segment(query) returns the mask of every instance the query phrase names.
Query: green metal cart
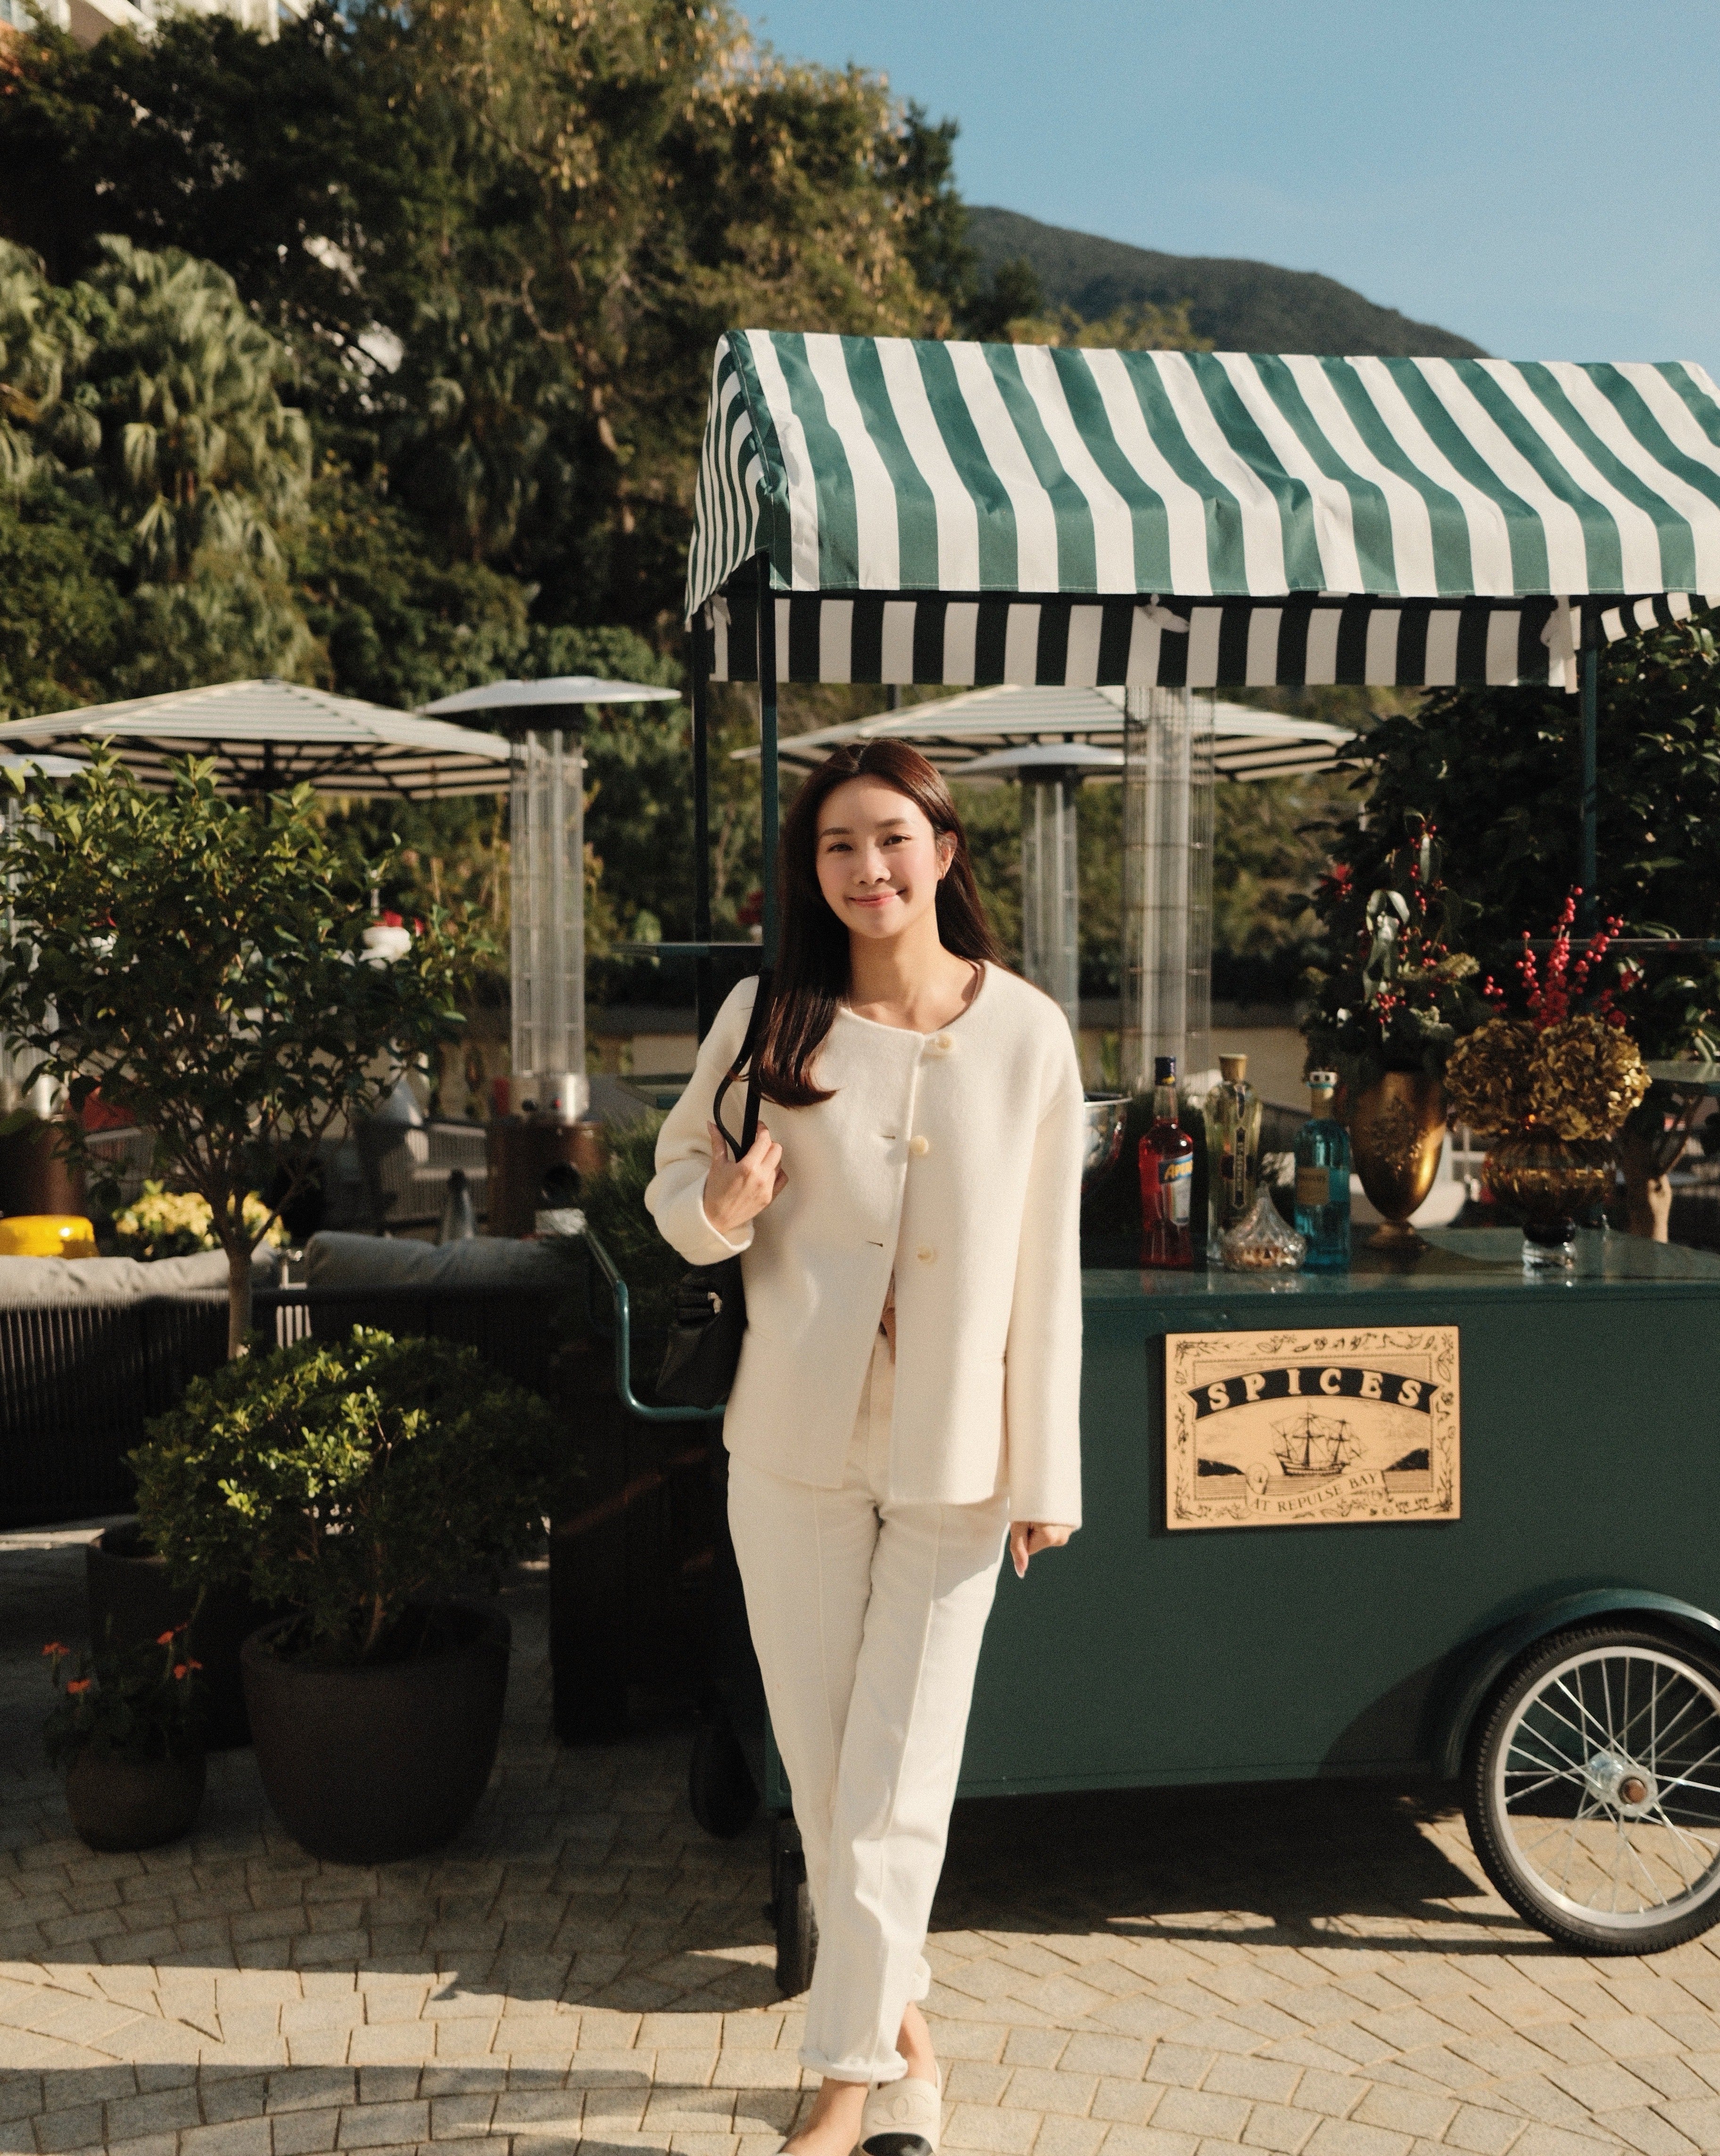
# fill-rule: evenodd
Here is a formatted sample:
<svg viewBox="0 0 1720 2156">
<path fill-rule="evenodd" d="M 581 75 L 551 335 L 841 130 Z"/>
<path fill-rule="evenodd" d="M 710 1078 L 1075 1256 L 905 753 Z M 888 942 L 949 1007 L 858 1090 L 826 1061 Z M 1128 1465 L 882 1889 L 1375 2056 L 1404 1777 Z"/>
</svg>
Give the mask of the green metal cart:
<svg viewBox="0 0 1720 2156">
<path fill-rule="evenodd" d="M 1085 1272 L 1083 1450 L 1087 1525 L 1069 1547 L 1001 1581 L 980 1665 L 959 1793 L 964 1797 L 1208 1783 L 1381 1777 L 1457 1781 L 1476 1854 L 1501 1893 L 1531 1923 L 1585 1953 L 1650 1953 L 1697 1935 L 1720 1917 L 1720 1257 L 1626 1236 L 1583 1233 L 1575 1270 L 1560 1281 L 1525 1278 L 1517 1230 L 1434 1231 L 1427 1254 L 1408 1265 L 1361 1254 L 1349 1275 L 1271 1276 L 1094 1270 Z M 1357 1335 L 1398 1342 L 1440 1327 L 1455 1334 L 1459 1378 L 1450 1424 L 1461 1466 L 1454 1517 L 1172 1528 L 1168 1341 L 1266 1335 L 1310 1342 L 1336 1377 Z M 771 1871 L 780 1984 L 796 1992 L 809 1980 L 816 1942 L 789 1792 L 770 1740 L 741 1621 L 729 1626 L 729 1717 L 703 1725 L 690 1782 L 695 1811 L 714 1832 L 734 1833 L 751 1817 L 755 1784 L 773 1815 Z M 1317 1406 L 1357 1412 L 1345 1378 L 1331 1398 Z M 1314 1460 L 1311 1490 L 1341 1469 Z"/>
</svg>

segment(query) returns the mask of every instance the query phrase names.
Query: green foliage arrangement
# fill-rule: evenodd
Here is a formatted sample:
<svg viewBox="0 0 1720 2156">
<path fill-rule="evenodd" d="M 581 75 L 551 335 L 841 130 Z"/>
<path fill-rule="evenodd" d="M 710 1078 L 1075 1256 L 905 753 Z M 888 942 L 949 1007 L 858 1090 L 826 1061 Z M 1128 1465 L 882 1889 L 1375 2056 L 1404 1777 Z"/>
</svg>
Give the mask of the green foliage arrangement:
<svg viewBox="0 0 1720 2156">
<path fill-rule="evenodd" d="M 251 806 L 223 799 L 209 763 L 178 766 L 166 792 L 147 793 L 110 756 L 63 788 L 39 789 L 31 811 L 0 833 L 0 887 L 28 893 L 31 920 L 13 923 L 0 946 L 0 1033 L 46 1075 L 64 1081 L 75 1110 L 95 1091 L 153 1136 L 157 1172 L 209 1205 L 211 1232 L 229 1260 L 229 1354 L 240 1354 L 250 1326 L 251 1250 L 258 1229 L 245 1202 L 258 1186 L 278 1188 L 276 1207 L 290 1203 L 317 1146 L 337 1122 L 370 1113 L 406 1069 L 462 1030 L 457 995 L 476 940 L 467 917 L 433 909 L 404 956 L 390 964 L 368 963 L 361 951 L 370 880 L 331 847 L 306 786 Z M 73 1120 L 65 1142 L 97 1181 L 111 1174 Z M 298 1162 L 284 1188 L 269 1184 L 276 1162 Z"/>
<path fill-rule="evenodd" d="M 1412 809 L 1434 821 L 1465 898 L 1465 938 L 1486 971 L 1505 977 L 1517 957 L 1522 923 L 1553 920 L 1578 874 L 1581 823 L 1581 728 L 1576 700 L 1539 689 L 1434 690 L 1414 715 L 1383 717 L 1364 742 L 1366 816 L 1354 812 L 1333 837 L 1332 848 L 1364 895 L 1385 880 L 1385 864 Z M 1720 937 L 1720 661 L 1712 614 L 1624 639 L 1599 654 L 1598 917 L 1619 916 L 1623 937 Z M 1720 964 L 1686 953 L 1662 959 L 1635 953 L 1646 978 L 1632 1001 L 1630 1030 L 1648 1060 L 1687 1054 L 1720 1055 Z"/>
<path fill-rule="evenodd" d="M 1372 862 L 1366 881 L 1349 860 L 1334 860 L 1316 893 L 1316 909 L 1324 932 L 1322 963 L 1311 972 L 1314 998 L 1304 1026 L 1313 1061 L 1336 1068 L 1352 1098 L 1389 1070 L 1418 1070 L 1440 1076 L 1455 1043 L 1487 1017 L 1474 955 L 1454 947 L 1463 918 L 1463 905 L 1442 879 L 1439 838 L 1433 823 L 1412 810 L 1399 826 L 1404 836 Z"/>
<path fill-rule="evenodd" d="M 75 1658 L 75 1674 L 72 1674 L 73 1650 L 55 1640 L 43 1649 L 59 1698 L 44 1724 L 44 1741 L 50 1763 L 66 1766 L 85 1749 L 135 1760 L 186 1758 L 202 1749 L 198 1675 L 202 1665 L 189 1655 L 185 1639 L 188 1625 L 162 1633 L 156 1641 L 121 1647 L 109 1642 Z"/>
<path fill-rule="evenodd" d="M 357 1327 L 344 1344 L 307 1341 L 229 1365 L 190 1385 L 179 1405 L 151 1424 L 148 1441 L 129 1456 L 139 1478 L 139 1522 L 176 1581 L 198 1585 L 249 1580 L 254 1597 L 301 1612 L 296 1645 L 316 1661 L 336 1666 L 387 1658 L 409 1644 L 410 1604 L 473 1574 L 493 1579 L 536 1543 L 568 1465 L 554 1415 L 538 1397 L 495 1375 L 472 1348 Z"/>
</svg>

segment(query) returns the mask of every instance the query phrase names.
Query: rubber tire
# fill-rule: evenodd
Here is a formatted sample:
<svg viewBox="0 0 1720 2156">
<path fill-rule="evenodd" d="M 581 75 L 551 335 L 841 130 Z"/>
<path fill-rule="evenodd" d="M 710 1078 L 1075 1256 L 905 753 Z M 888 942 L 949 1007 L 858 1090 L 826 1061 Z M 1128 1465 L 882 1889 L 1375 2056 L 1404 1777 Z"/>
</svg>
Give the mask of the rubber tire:
<svg viewBox="0 0 1720 2156">
<path fill-rule="evenodd" d="M 818 1933 L 806 1878 L 805 1860 L 796 1833 L 790 1845 L 781 1842 L 773 1853 L 773 1907 L 776 1945 L 775 1977 L 779 1992 L 785 1997 L 798 1996 L 810 1988 L 817 1957 Z"/>
<path fill-rule="evenodd" d="M 689 1762 L 687 1786 L 689 1804 L 695 1820 L 707 1833 L 719 1840 L 732 1840 L 745 1830 L 756 1815 L 760 1800 L 742 1748 L 725 1716 L 713 1716 L 700 1722 Z"/>
<path fill-rule="evenodd" d="M 1681 1636 L 1627 1626 L 1596 1625 L 1563 1630 L 1537 1641 L 1506 1669 L 1472 1727 L 1465 1753 L 1461 1788 L 1465 1820 L 1475 1853 L 1491 1881 L 1506 1902 L 1533 1927 L 1584 1954 L 1635 1955 L 1661 1952 L 1702 1935 L 1720 1921 L 1720 1886 L 1696 1909 L 1666 1923 L 1624 1933 L 1584 1924 L 1542 1905 L 1523 1885 L 1502 1854 L 1491 1814 L 1491 1773 L 1506 1724 L 1524 1693 L 1572 1654 L 1603 1647 L 1640 1648 L 1681 1661 L 1720 1687 L 1720 1664 L 1700 1654 Z"/>
</svg>

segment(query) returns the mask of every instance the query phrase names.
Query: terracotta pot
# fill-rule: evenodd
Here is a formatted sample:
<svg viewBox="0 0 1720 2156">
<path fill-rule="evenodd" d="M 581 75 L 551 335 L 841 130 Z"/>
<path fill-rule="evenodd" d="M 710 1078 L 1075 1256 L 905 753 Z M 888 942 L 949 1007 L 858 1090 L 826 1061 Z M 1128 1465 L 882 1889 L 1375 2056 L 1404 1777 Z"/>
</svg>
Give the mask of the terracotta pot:
<svg viewBox="0 0 1720 2156">
<path fill-rule="evenodd" d="M 1390 1071 L 1350 1101 L 1348 1126 L 1356 1171 L 1368 1199 L 1384 1218 L 1368 1241 L 1371 1247 L 1410 1254 L 1427 1247 L 1407 1222 L 1427 1198 L 1435 1177 L 1447 1129 L 1441 1081 L 1422 1072 Z"/>
<path fill-rule="evenodd" d="M 1578 1219 L 1604 1204 L 1614 1186 L 1615 1157 L 1612 1141 L 1567 1141 L 1543 1130 L 1530 1128 L 1506 1134 L 1494 1142 L 1485 1158 L 1483 1172 L 1489 1188 L 1523 1217 L 1526 1263 L 1532 1269 L 1567 1266 Z"/>
<path fill-rule="evenodd" d="M 90 1848 L 103 1852 L 133 1851 L 155 1847 L 183 1836 L 195 1821 L 204 1789 L 205 1764 L 202 1753 L 186 1758 L 131 1759 L 85 1747 L 75 1758 L 67 1775 L 66 1801 L 75 1830 Z"/>
<path fill-rule="evenodd" d="M 463 1605 L 439 1605 L 435 1614 L 448 1643 L 407 1659 L 332 1668 L 278 1657 L 272 1648 L 296 1620 L 265 1626 L 244 1642 L 241 1659 L 254 1745 L 265 1795 L 286 1830 L 310 1855 L 345 1863 L 373 1864 L 421 1855 L 445 1845 L 463 1828 L 483 1794 L 497 1750 L 508 1671 L 510 1627 L 500 1611 Z"/>
</svg>

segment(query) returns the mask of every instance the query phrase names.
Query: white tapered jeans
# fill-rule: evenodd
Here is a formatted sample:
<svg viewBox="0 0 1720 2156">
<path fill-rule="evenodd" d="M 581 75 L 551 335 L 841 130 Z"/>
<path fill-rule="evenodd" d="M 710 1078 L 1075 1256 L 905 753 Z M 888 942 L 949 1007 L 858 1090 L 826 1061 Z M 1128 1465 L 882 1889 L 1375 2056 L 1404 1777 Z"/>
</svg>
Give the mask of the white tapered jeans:
<svg viewBox="0 0 1720 2156">
<path fill-rule="evenodd" d="M 729 1522 L 775 1738 L 790 1783 L 820 1939 L 801 2062 L 826 2076 L 859 2082 L 898 2079 L 906 2068 L 895 2043 L 906 2005 L 925 1997 L 931 1980 L 923 1952 L 960 1767 L 976 1664 L 1008 1528 L 1007 1494 L 974 1505 L 895 1504 L 887 1496 L 893 1365 L 881 1336 L 868 1373 L 840 1489 L 800 1484 L 730 1457 Z"/>
</svg>

